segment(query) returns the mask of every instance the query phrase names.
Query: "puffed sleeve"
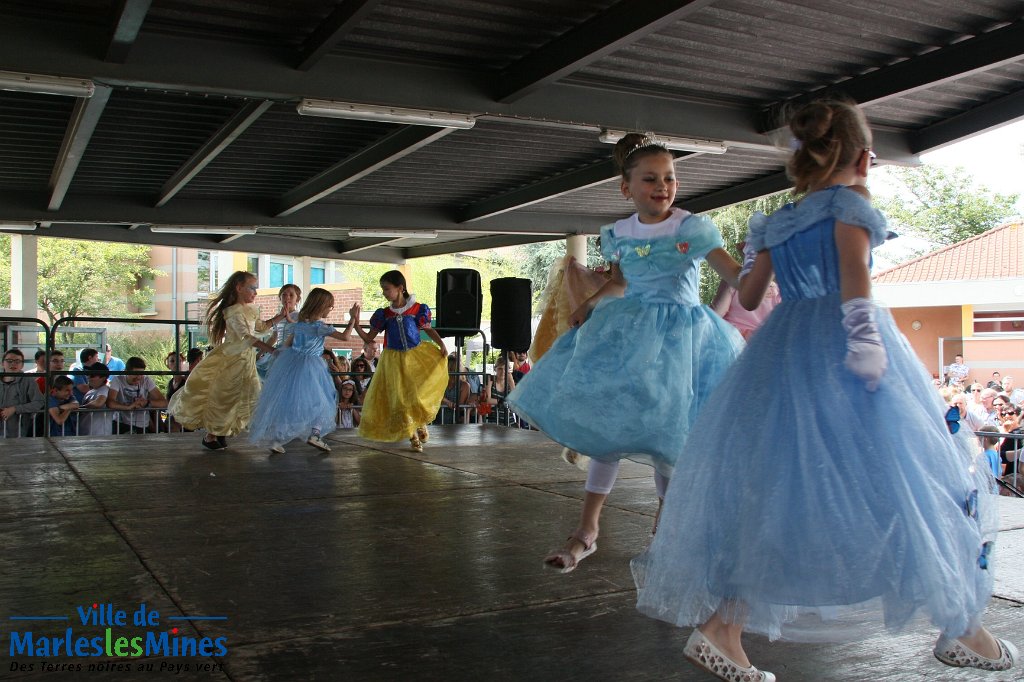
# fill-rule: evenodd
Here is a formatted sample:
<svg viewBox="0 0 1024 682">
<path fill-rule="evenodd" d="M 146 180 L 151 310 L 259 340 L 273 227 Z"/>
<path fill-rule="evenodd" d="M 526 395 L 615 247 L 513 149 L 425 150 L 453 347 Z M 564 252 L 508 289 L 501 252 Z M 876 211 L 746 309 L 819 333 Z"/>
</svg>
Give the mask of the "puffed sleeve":
<svg viewBox="0 0 1024 682">
<path fill-rule="evenodd" d="M 228 340 L 246 340 L 250 345 L 256 340 L 253 334 L 258 310 L 255 306 L 236 305 L 228 307 L 224 314 L 226 331 Z"/>
<path fill-rule="evenodd" d="M 709 217 L 702 215 L 690 215 L 680 223 L 677 233 L 677 243 L 683 245 L 680 251 L 692 258 L 703 258 L 712 250 L 723 247 L 723 240 L 718 229 Z"/>
<path fill-rule="evenodd" d="M 371 317 L 369 323 L 370 328 L 378 332 L 384 331 L 385 325 L 385 310 L 382 308 L 376 310 Z"/>
<path fill-rule="evenodd" d="M 869 233 L 872 248 L 876 247 L 885 242 L 889 235 L 886 217 L 862 195 L 845 187 L 835 193 L 832 204 L 833 214 L 837 221 L 864 228 Z"/>
<path fill-rule="evenodd" d="M 431 327 L 431 310 L 426 304 L 420 303 L 416 316 L 417 326 L 421 329 Z"/>
</svg>

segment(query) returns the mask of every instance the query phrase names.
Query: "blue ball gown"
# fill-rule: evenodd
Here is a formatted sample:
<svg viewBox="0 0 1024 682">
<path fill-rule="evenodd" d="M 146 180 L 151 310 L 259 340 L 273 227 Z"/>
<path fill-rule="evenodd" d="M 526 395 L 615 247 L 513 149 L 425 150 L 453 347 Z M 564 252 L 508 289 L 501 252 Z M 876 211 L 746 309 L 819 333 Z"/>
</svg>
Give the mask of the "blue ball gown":
<svg viewBox="0 0 1024 682">
<path fill-rule="evenodd" d="M 710 219 L 674 209 L 670 218 L 659 224 L 641 224 L 635 215 L 601 229 L 602 253 L 607 260 L 618 263 L 628 285 L 624 296 L 600 299 L 586 323 L 561 335 L 508 396 L 508 404 L 556 442 L 600 461 L 616 461 L 624 457 L 652 465 L 662 474 L 670 476 L 695 416 L 744 344 L 738 332 L 699 301 L 699 263 L 712 250 L 722 246 L 721 236 Z"/>
<path fill-rule="evenodd" d="M 322 436 L 336 429 L 337 394 L 332 377 L 322 357 L 325 337 L 336 331 L 333 326 L 322 322 L 296 322 L 286 326 L 284 334 L 292 336 L 292 344 L 279 349 L 271 366 L 249 428 L 251 441 L 285 443 L 296 438 L 306 439 L 315 427 Z"/>
<path fill-rule="evenodd" d="M 996 524 L 990 472 L 976 460 L 976 446 L 965 432 L 952 437 L 944 419 L 946 408 L 920 362 L 886 310 L 878 310 L 877 320 L 888 358 L 888 369 L 875 393 L 845 367 L 846 335 L 841 323 L 838 258 L 834 235 L 836 220 L 866 229 L 873 247 L 885 241 L 886 219 L 853 190 L 834 186 L 751 222 L 749 242 L 769 251 L 783 299 L 709 398 L 711 407 L 699 416 L 677 467 L 688 473 L 672 478 L 656 535 L 648 550 L 632 561 L 641 612 L 680 626 L 703 624 L 714 612 L 772 638 L 830 641 L 860 636 L 881 624 L 895 631 L 923 617 L 953 637 L 975 628 L 992 592 L 989 554 Z"/>
</svg>

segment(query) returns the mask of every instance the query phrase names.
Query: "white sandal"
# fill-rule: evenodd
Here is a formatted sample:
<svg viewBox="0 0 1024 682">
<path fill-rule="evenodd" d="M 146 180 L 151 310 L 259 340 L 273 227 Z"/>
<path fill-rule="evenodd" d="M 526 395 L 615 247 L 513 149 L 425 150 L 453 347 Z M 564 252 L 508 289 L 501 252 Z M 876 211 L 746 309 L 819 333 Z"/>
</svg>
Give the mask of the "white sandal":
<svg viewBox="0 0 1024 682">
<path fill-rule="evenodd" d="M 554 569 L 563 574 L 571 572 L 576 569 L 581 561 L 596 552 L 597 548 L 596 542 L 597 534 L 585 534 L 581 529 L 577 528 L 568 538 L 566 542 L 574 540 L 583 545 L 584 551 L 575 557 L 568 548 L 562 548 L 548 555 L 544 560 L 544 566 Z"/>
</svg>

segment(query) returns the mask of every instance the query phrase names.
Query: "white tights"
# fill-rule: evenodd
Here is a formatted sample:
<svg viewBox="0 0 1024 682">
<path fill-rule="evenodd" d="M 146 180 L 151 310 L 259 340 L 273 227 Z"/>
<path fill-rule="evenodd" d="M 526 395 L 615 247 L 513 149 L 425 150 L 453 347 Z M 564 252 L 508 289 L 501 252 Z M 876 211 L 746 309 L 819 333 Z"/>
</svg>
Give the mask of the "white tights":
<svg viewBox="0 0 1024 682">
<path fill-rule="evenodd" d="M 604 462 L 592 459 L 589 463 L 587 480 L 585 486 L 585 492 L 606 495 L 610 493 L 616 479 L 620 464 L 618 460 L 611 462 Z M 670 479 L 655 471 L 655 481 L 658 498 L 663 500 Z"/>
</svg>

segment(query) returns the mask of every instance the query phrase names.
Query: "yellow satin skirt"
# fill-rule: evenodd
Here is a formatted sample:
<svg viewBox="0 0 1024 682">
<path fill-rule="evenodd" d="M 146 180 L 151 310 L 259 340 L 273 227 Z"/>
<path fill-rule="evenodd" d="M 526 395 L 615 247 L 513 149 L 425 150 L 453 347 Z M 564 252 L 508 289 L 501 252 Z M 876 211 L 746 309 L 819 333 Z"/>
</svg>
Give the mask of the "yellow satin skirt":
<svg viewBox="0 0 1024 682">
<path fill-rule="evenodd" d="M 430 423 L 436 415 L 448 383 L 447 360 L 434 343 L 424 342 L 406 352 L 386 348 L 381 354 L 378 365 L 364 399 L 358 435 L 369 440 L 392 442 L 409 438 L 414 435 L 416 428 Z"/>
<path fill-rule="evenodd" d="M 172 396 L 168 409 L 170 414 L 188 430 L 204 429 L 211 434 L 221 436 L 234 436 L 247 428 L 258 401 L 261 385 L 256 369 L 256 350 L 242 341 L 218 345 L 191 371 L 184 386 Z"/>
</svg>

